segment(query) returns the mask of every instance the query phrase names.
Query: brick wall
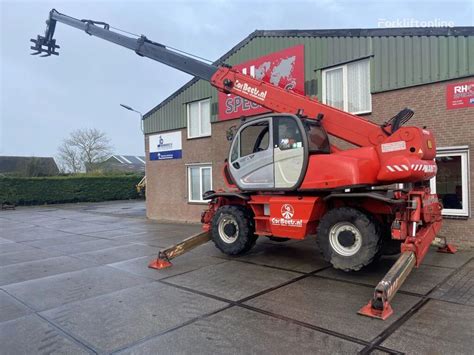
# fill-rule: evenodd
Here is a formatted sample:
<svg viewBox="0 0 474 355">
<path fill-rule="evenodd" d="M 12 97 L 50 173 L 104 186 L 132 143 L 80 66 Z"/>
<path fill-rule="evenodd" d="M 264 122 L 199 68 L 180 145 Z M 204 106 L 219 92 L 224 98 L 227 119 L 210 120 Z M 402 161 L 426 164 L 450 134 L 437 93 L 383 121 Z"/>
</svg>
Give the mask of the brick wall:
<svg viewBox="0 0 474 355">
<path fill-rule="evenodd" d="M 212 162 L 213 174 L 213 189 L 225 188 L 221 174 L 224 160 L 227 156 L 230 144 L 226 139 L 226 131 L 230 126 L 240 124 L 237 120 L 212 123 L 212 137 L 193 139 L 187 139 L 186 129 L 182 129 L 183 158 L 178 160 L 158 161 L 148 161 L 148 137 L 146 137 L 147 161 L 146 167 L 147 181 L 147 216 L 152 219 L 197 222 L 200 218 L 201 211 L 205 208 L 205 204 L 196 204 L 188 203 L 187 172 L 186 164 Z M 474 138 L 474 108 L 446 110 L 445 95 L 445 86 L 450 82 L 443 82 L 382 93 L 374 94 L 372 98 L 373 113 L 365 117 L 376 122 L 386 121 L 404 107 L 410 107 L 415 111 L 415 115 L 409 123 L 418 126 L 426 126 L 435 133 L 438 147 L 450 146 L 467 145 L 472 149 L 472 142 Z M 450 219 L 446 218 L 441 234 L 447 237 L 450 242 L 465 248 L 474 247 L 474 219 Z M 471 176 L 474 168 L 474 153 L 470 153 Z M 471 179 L 471 191 L 473 191 L 474 179 Z M 470 79 L 461 79 L 454 82 L 462 82 Z"/>
<path fill-rule="evenodd" d="M 459 146 L 468 145 L 470 152 L 470 192 L 474 191 L 474 108 L 466 108 L 446 110 L 446 84 L 473 80 L 474 77 L 451 81 L 438 83 L 376 94 L 372 98 L 372 114 L 366 117 L 374 122 L 381 122 L 390 118 L 404 107 L 408 107 L 415 111 L 415 115 L 408 124 L 418 126 L 425 126 L 435 134 L 438 147 Z M 467 219 L 455 219 L 451 217 L 445 217 L 442 230 L 440 234 L 446 237 L 452 243 L 463 248 L 474 248 L 474 219 L 472 215 Z M 470 194 L 470 210 L 472 212 L 474 195 Z"/>
</svg>

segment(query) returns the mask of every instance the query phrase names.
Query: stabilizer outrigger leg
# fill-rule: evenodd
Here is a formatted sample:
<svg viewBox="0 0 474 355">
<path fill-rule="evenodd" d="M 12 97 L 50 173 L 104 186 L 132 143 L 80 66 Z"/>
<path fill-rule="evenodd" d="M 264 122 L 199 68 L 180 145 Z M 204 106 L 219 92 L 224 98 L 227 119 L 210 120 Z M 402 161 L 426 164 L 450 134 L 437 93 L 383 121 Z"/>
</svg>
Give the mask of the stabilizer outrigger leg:
<svg viewBox="0 0 474 355">
<path fill-rule="evenodd" d="M 184 240 L 179 243 L 166 248 L 159 251 L 157 258 L 151 262 L 148 266 L 149 268 L 158 269 L 163 269 L 172 266 L 171 260 L 176 257 L 181 255 L 207 242 L 211 239 L 211 233 L 206 231 L 194 235 Z"/>
<path fill-rule="evenodd" d="M 384 320 L 394 313 L 390 303 L 391 300 L 414 267 L 416 263 L 416 258 L 415 253 L 411 251 L 408 251 L 401 254 L 399 258 L 376 287 L 373 298 L 369 302 L 368 304 L 361 308 L 358 312 L 359 314 L 370 317 Z"/>
</svg>

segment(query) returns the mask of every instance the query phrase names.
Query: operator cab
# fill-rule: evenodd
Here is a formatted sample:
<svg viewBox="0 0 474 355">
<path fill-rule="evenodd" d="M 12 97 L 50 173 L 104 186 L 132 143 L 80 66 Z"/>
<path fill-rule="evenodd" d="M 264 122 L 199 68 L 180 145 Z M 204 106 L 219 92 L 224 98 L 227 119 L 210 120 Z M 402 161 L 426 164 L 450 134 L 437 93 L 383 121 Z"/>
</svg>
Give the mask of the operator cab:
<svg viewBox="0 0 474 355">
<path fill-rule="evenodd" d="M 231 147 L 228 160 L 228 169 L 233 180 L 242 191 L 257 190 L 293 190 L 298 188 L 305 176 L 309 154 L 326 154 L 330 152 L 330 147 L 327 133 L 318 121 L 300 118 L 294 115 L 284 114 L 273 114 L 258 117 L 242 124 L 236 134 Z"/>
</svg>

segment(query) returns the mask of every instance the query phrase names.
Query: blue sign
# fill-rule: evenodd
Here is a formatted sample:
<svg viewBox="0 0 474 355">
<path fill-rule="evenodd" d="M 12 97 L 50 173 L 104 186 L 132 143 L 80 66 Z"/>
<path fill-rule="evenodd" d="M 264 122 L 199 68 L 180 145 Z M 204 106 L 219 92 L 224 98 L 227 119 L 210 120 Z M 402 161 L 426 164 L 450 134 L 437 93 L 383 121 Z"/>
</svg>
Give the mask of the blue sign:
<svg viewBox="0 0 474 355">
<path fill-rule="evenodd" d="M 178 132 L 173 132 L 153 135 L 149 136 L 149 150 L 150 160 L 157 160 L 182 159 L 182 148 L 181 131 L 176 131 Z"/>
</svg>

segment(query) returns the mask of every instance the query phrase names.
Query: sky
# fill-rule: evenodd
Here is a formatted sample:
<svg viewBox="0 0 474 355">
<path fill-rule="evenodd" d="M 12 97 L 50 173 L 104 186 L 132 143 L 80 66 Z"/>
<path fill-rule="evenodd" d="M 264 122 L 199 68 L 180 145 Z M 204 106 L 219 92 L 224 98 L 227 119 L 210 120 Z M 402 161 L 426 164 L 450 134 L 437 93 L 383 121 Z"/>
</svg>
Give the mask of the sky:
<svg viewBox="0 0 474 355">
<path fill-rule="evenodd" d="M 62 24 L 57 24 L 55 36 L 60 47 L 58 56 L 43 58 L 30 55 L 30 39 L 44 33 L 46 20 L 52 8 L 73 17 L 107 22 L 112 26 L 139 34 L 144 34 L 150 39 L 214 61 L 255 30 L 294 29 L 324 29 L 398 27 L 424 21 L 457 26 L 474 26 L 474 0 L 414 1 L 402 0 L 346 1 L 330 0 L 308 1 L 258 1 L 226 1 L 222 0 L 186 1 L 182 0 L 126 1 L 109 0 L 93 1 L 0 1 L 0 83 L 0 155 L 55 156 L 62 141 L 73 130 L 83 128 L 96 128 L 105 132 L 110 139 L 116 154 L 144 155 L 144 141 L 138 114 L 124 109 L 119 104 L 126 104 L 143 113 L 147 112 L 191 79 L 189 75 L 137 55 L 132 51 L 88 35 L 81 31 Z"/>
</svg>

